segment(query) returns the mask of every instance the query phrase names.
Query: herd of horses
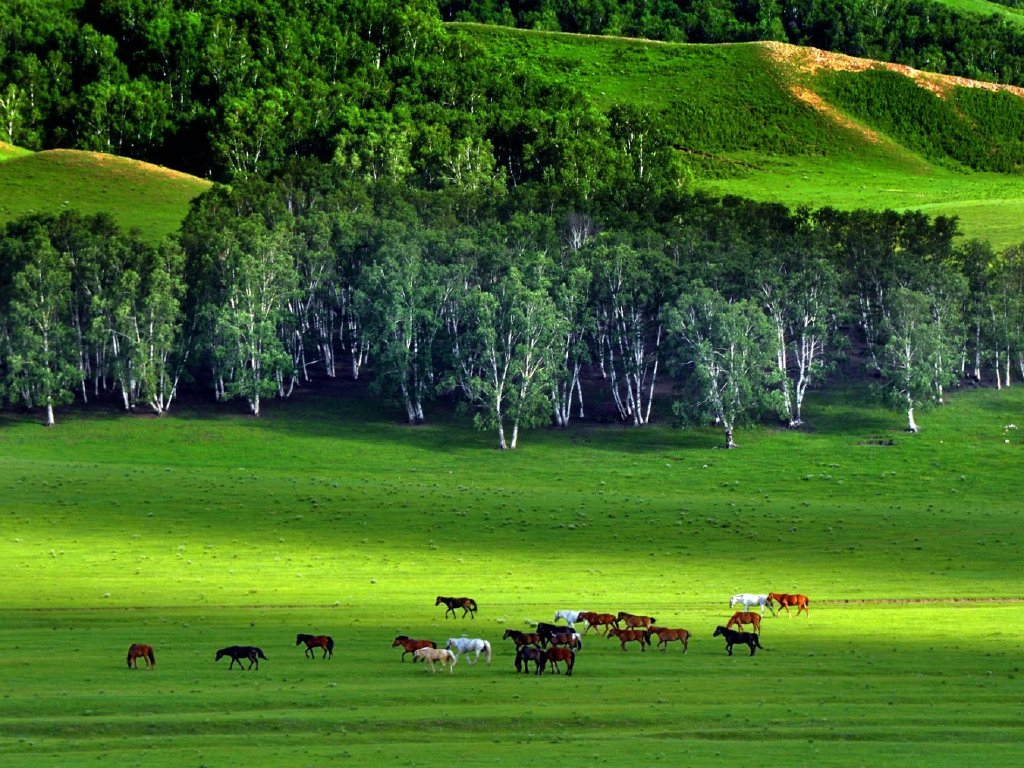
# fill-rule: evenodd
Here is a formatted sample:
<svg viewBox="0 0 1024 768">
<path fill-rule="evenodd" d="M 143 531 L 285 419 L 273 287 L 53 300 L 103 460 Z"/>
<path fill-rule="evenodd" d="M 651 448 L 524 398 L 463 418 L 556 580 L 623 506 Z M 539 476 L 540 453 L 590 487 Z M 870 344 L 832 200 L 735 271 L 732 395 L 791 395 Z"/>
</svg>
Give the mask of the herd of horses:
<svg viewBox="0 0 1024 768">
<path fill-rule="evenodd" d="M 572 676 L 577 652 L 583 648 L 583 639 L 592 628 L 601 636 L 618 640 L 624 652 L 628 643 L 638 643 L 642 652 L 652 646 L 651 637 L 656 637 L 661 650 L 667 651 L 669 642 L 680 642 L 683 654 L 687 653 L 691 632 L 685 629 L 659 626 L 655 617 L 620 611 L 614 614 L 589 611 L 555 611 L 553 623 L 537 622 L 532 633 L 506 628 L 502 639 L 512 639 L 516 651 L 514 665 L 517 672 L 530 673 L 529 664 L 533 663 L 535 676 L 547 670 L 561 675 L 560 663 L 565 665 L 565 676 Z M 773 592 L 762 594 L 740 593 L 730 599 L 730 609 L 740 605 L 744 610 L 735 612 L 724 625 L 717 626 L 712 636 L 724 638 L 726 653 L 731 656 L 735 645 L 746 645 L 753 657 L 757 648 L 764 649 L 760 642 L 761 623 L 766 607 L 775 617 L 784 609 L 791 618 L 791 607 L 809 615 L 809 599 L 805 595 Z M 469 664 L 475 664 L 482 655 L 488 665 L 492 659 L 492 645 L 482 638 L 450 637 L 442 649 L 432 640 L 399 635 L 394 638 L 392 647 L 402 647 L 401 661 L 410 653 L 414 663 L 421 660 L 433 673 L 438 665 L 452 672 L 461 655 L 465 655 Z M 263 650 L 255 646 L 230 646 L 216 651 L 215 662 L 225 657 L 231 658 L 230 670 L 237 662 L 239 669 L 259 669 L 259 659 L 267 660 Z M 305 656 L 312 659 L 319 648 L 322 660 L 333 657 L 334 641 L 331 636 L 298 633 L 294 645 L 305 645 Z M 472 598 L 436 596 L 435 606 L 446 605 L 445 619 L 450 612 L 455 619 L 459 608 L 463 610 L 462 618 L 475 618 L 477 603 Z M 147 669 L 155 669 L 155 653 L 151 645 L 132 644 L 127 655 L 128 668 L 138 668 L 138 660 L 142 658 Z M 584 622 L 583 633 L 576 630 L 575 623 Z M 743 626 L 750 626 L 752 631 L 744 631 Z M 759 606 L 760 612 L 749 609 Z"/>
</svg>

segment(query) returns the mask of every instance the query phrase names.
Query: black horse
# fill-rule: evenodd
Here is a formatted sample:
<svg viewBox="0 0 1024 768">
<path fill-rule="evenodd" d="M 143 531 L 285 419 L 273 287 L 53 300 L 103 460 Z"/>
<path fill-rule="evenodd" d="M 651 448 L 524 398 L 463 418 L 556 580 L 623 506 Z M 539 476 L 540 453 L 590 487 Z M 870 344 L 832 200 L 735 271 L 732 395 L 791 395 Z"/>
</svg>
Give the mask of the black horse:
<svg viewBox="0 0 1024 768">
<path fill-rule="evenodd" d="M 731 657 L 732 653 L 732 648 L 734 644 L 746 644 L 750 649 L 750 656 L 755 655 L 755 648 L 765 649 L 759 642 L 759 636 L 757 633 L 736 631 L 719 625 L 712 636 L 716 637 L 721 636 L 725 638 L 726 644 L 726 651 Z"/>
<path fill-rule="evenodd" d="M 443 604 L 447 606 L 445 617 L 447 618 L 449 611 L 455 618 L 456 609 L 462 608 L 463 612 L 462 619 L 469 613 L 473 619 L 477 610 L 477 604 L 472 598 L 464 597 L 450 597 L 436 596 L 435 606 Z"/>
<path fill-rule="evenodd" d="M 524 645 L 518 647 L 514 663 L 517 672 L 521 671 L 527 675 L 529 672 L 529 662 L 534 662 L 536 670 L 542 670 L 546 660 L 546 651 L 534 646 Z"/>
<path fill-rule="evenodd" d="M 248 669 L 252 669 L 254 665 L 258 671 L 258 659 L 268 660 L 261 648 L 250 646 L 231 646 L 218 650 L 216 653 L 215 661 L 219 661 L 222 657 L 227 656 L 231 658 L 230 670 L 237 661 L 241 670 L 243 659 L 248 659 L 250 663 Z"/>
</svg>

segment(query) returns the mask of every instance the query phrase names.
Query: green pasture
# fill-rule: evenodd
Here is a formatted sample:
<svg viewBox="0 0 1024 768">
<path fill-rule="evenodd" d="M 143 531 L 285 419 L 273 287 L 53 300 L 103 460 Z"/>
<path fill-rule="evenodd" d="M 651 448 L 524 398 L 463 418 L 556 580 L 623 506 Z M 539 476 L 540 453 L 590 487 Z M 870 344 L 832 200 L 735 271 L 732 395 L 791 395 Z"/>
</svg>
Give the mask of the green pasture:
<svg viewBox="0 0 1024 768">
<path fill-rule="evenodd" d="M 1024 8 L 1012 6 L 986 0 L 937 0 L 938 4 L 946 6 L 955 11 L 985 16 L 997 16 L 1002 20 L 1020 24 L 1024 22 Z"/>
<path fill-rule="evenodd" d="M 209 188 L 210 182 L 153 165 L 115 156 L 96 153 L 60 150 L 31 153 L 6 145 L 0 145 L 0 225 L 17 218 L 34 213 L 56 213 L 70 208 L 88 215 L 103 212 L 110 213 L 124 229 L 138 228 L 147 241 L 155 243 L 178 230 L 188 210 L 190 201 Z"/>
<path fill-rule="evenodd" d="M 672 144 L 679 149 L 696 188 L 792 206 L 910 210 L 959 218 L 963 236 L 988 241 L 997 249 L 1024 242 L 1024 183 L 1019 175 L 971 171 L 953 163 L 931 162 L 876 129 L 872 139 L 863 129 L 870 128 L 837 110 L 823 112 L 796 98 L 788 88 L 795 81 L 814 92 L 822 90 L 819 82 L 770 59 L 761 44 L 689 45 L 455 24 L 500 56 L 536 70 L 549 79 L 584 89 L 602 110 L 621 103 L 635 104 L 658 116 Z"/>
<path fill-rule="evenodd" d="M 921 765 L 961 766 L 999 760 L 1021 741 L 1024 719 L 1021 667 L 1022 456 L 1024 388 L 955 394 L 941 410 L 921 415 L 922 433 L 904 434 L 902 415 L 874 407 L 855 388 L 808 403 L 809 431 L 744 430 L 738 451 L 721 451 L 715 430 L 680 431 L 664 423 L 640 430 L 592 425 L 528 432 L 516 452 L 493 451 L 493 438 L 443 414 L 427 427 L 402 427 L 393 412 L 349 389 L 274 404 L 259 421 L 214 407 L 182 406 L 168 418 L 64 410 L 50 431 L 26 414 L 0 413 L 0 566 L 6 578 L 0 620 L 0 762 L 22 766 L 266 766 L 380 762 L 391 765 L 510 764 L 545 758 L 580 766 L 631 755 L 653 764 L 741 762 L 755 752 L 772 765 Z M 504 628 L 524 628 L 562 608 L 634 611 L 695 632 L 688 652 L 621 651 L 614 641 L 588 636 L 572 678 L 516 676 Z M 762 652 L 728 657 L 712 630 L 729 617 L 728 597 L 737 591 L 802 591 L 811 597 L 811 616 L 764 618 Z M 433 674 L 400 659 L 390 640 L 399 633 L 441 640 L 464 632 L 493 642 L 494 662 Z M 258 671 L 240 672 L 212 659 L 218 647 L 256 643 L 269 656 Z M 300 630 L 334 635 L 335 658 L 307 660 L 293 642 Z M 470 594 L 481 606 L 476 619 L 444 619 L 437 594 Z M 133 641 L 156 646 L 156 671 L 128 671 L 124 653 Z"/>
</svg>

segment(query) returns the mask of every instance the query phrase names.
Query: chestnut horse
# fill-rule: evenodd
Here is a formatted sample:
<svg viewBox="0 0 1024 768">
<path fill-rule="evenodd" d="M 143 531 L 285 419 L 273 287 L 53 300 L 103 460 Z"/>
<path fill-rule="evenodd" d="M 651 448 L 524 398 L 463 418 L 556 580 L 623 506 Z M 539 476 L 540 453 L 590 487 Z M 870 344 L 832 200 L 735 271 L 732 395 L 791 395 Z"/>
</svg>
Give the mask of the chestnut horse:
<svg viewBox="0 0 1024 768">
<path fill-rule="evenodd" d="M 648 630 L 621 629 L 614 628 L 610 629 L 607 636 L 613 636 L 619 639 L 623 651 L 626 651 L 626 642 L 639 642 L 642 651 L 646 651 L 646 645 L 650 644 Z"/>
<path fill-rule="evenodd" d="M 685 629 L 674 629 L 654 626 L 648 630 L 648 644 L 650 644 L 650 635 L 657 635 L 659 640 L 657 645 L 663 645 L 662 651 L 667 651 L 667 643 L 671 641 L 680 641 L 682 645 L 684 654 L 688 651 L 688 641 L 691 635 L 689 631 Z"/>
<path fill-rule="evenodd" d="M 760 633 L 761 629 L 761 615 L 756 612 L 735 612 L 727 623 L 726 627 L 731 628 L 735 625 L 738 630 L 742 630 L 744 625 L 748 624 L 752 625 L 753 631 Z"/>
<path fill-rule="evenodd" d="M 787 615 L 792 616 L 789 609 L 793 605 L 798 608 L 797 615 L 798 617 L 801 611 L 806 612 L 809 618 L 809 597 L 799 594 L 775 593 L 769 593 L 768 597 L 772 600 L 776 602 L 782 607 L 786 609 Z"/>
<path fill-rule="evenodd" d="M 591 627 L 595 627 L 600 634 L 600 627 L 605 627 L 605 637 L 609 629 L 613 626 L 618 628 L 618 618 L 611 614 L 586 611 L 579 614 L 578 618 L 586 621 L 587 625 L 584 630 L 585 635 Z"/>
<path fill-rule="evenodd" d="M 652 625 L 656 624 L 656 619 L 652 617 L 631 614 L 621 610 L 617 615 L 619 621 L 623 622 L 627 629 L 636 629 L 642 627 L 647 631 Z"/>
<path fill-rule="evenodd" d="M 764 648 L 760 645 L 758 633 L 740 632 L 720 626 L 718 626 L 713 635 L 714 637 L 721 636 L 725 638 L 727 655 L 732 655 L 732 648 L 734 644 L 746 644 L 750 649 L 750 656 L 755 655 L 755 648 Z"/>
<path fill-rule="evenodd" d="M 450 650 L 446 649 L 428 648 L 420 648 L 413 651 L 414 659 L 421 658 L 425 663 L 424 670 L 428 663 L 432 672 L 436 672 L 434 665 L 435 662 L 440 663 L 443 667 L 447 665 L 450 673 L 453 673 L 453 668 L 457 662 L 458 656 Z"/>
<path fill-rule="evenodd" d="M 462 619 L 469 613 L 473 619 L 477 610 L 477 604 L 472 598 L 464 597 L 450 597 L 436 596 L 435 606 L 443 604 L 447 606 L 445 617 L 446 619 L 450 612 L 455 618 L 456 609 L 462 608 L 463 612 Z"/>
<path fill-rule="evenodd" d="M 306 644 L 305 655 L 311 659 L 315 657 L 314 648 L 322 648 L 322 658 L 331 658 L 333 655 L 334 642 L 332 637 L 323 635 L 316 636 L 309 634 L 303 634 L 299 633 L 296 637 L 295 645 Z"/>
<path fill-rule="evenodd" d="M 539 646 L 543 644 L 543 639 L 538 633 L 527 633 L 512 629 L 506 629 L 502 639 L 512 638 L 517 648 L 524 645 L 530 645 Z"/>
<path fill-rule="evenodd" d="M 404 663 L 404 656 L 408 653 L 412 653 L 414 664 L 416 660 L 415 651 L 422 648 L 429 648 L 436 649 L 437 647 L 434 641 L 422 639 L 412 639 L 405 635 L 398 635 L 393 642 L 392 647 L 403 647 L 403 651 L 401 659 Z"/>
<path fill-rule="evenodd" d="M 137 668 L 137 658 L 143 658 L 147 669 L 153 669 L 155 666 L 155 655 L 152 647 L 145 644 L 134 644 L 129 647 L 127 658 L 127 664 L 129 668 Z"/>
<path fill-rule="evenodd" d="M 558 664 L 559 661 L 566 663 L 566 676 L 571 676 L 573 670 L 575 658 L 575 653 L 570 649 L 563 647 L 552 647 L 547 649 L 545 658 L 538 668 L 536 674 L 541 674 L 548 663 L 556 674 L 561 674 Z"/>
</svg>

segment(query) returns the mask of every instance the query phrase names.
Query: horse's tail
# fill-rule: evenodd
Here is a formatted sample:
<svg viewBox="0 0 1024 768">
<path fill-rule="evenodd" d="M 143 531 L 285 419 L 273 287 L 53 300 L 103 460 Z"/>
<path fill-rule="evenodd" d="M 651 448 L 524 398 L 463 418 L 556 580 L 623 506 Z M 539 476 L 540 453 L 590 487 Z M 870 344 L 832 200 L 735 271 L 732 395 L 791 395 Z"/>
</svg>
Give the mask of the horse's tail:
<svg viewBox="0 0 1024 768">
<path fill-rule="evenodd" d="M 486 663 L 491 664 L 492 652 L 491 644 L 487 640 L 483 641 L 485 659 Z"/>
<path fill-rule="evenodd" d="M 566 661 L 566 676 L 571 676 L 573 670 L 576 654 L 570 651 L 570 655 Z"/>
<path fill-rule="evenodd" d="M 155 654 L 151 646 L 147 651 L 147 656 L 151 666 L 155 668 Z"/>
<path fill-rule="evenodd" d="M 327 636 L 327 649 L 329 653 L 333 653 L 334 643 L 333 637 Z"/>
</svg>

